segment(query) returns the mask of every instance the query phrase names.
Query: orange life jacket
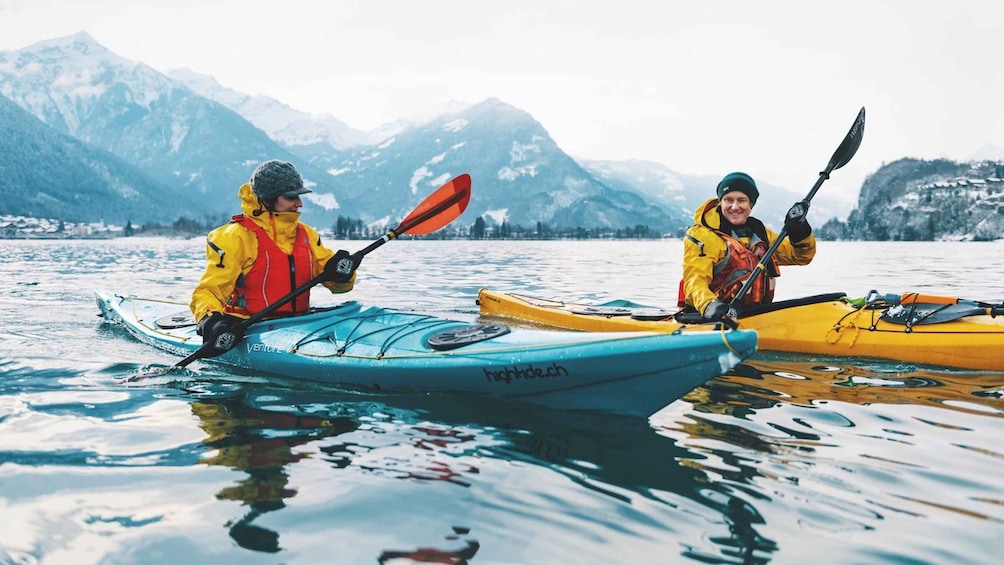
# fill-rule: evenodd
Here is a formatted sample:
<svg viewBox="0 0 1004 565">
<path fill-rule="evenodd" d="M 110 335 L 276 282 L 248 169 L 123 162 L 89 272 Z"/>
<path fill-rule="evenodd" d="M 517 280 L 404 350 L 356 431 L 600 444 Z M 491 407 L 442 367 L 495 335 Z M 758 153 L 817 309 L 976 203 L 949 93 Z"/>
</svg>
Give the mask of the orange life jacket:
<svg viewBox="0 0 1004 565">
<path fill-rule="evenodd" d="M 729 302 L 736 297 L 749 275 L 765 255 L 768 248 L 767 242 L 754 233 L 751 237 L 749 248 L 732 236 L 716 230 L 717 234 L 724 239 L 727 245 L 727 252 L 725 257 L 713 267 L 713 276 L 709 288 L 717 294 L 722 301 Z M 772 302 L 774 294 L 774 277 L 778 274 L 776 266 L 771 262 L 770 269 L 762 271 L 753 282 L 748 292 L 743 296 L 742 305 L 746 306 Z"/>
<path fill-rule="evenodd" d="M 713 274 L 709 287 L 723 302 L 730 302 L 738 293 L 748 276 L 766 254 L 767 249 L 766 232 L 762 227 L 758 231 L 754 226 L 749 248 L 739 240 L 719 230 L 709 227 L 726 242 L 727 251 L 725 257 L 718 263 L 713 266 Z M 779 270 L 772 258 L 741 300 L 743 305 L 769 303 L 773 300 L 775 284 L 774 278 L 779 276 Z M 686 297 L 684 280 L 680 280 L 678 294 L 678 306 L 683 309 L 686 305 Z"/>
<path fill-rule="evenodd" d="M 255 234 L 258 242 L 256 259 L 248 272 L 239 276 L 234 289 L 224 308 L 225 312 L 252 315 L 259 312 L 309 281 L 312 276 L 313 255 L 307 232 L 298 224 L 291 254 L 285 253 L 258 224 L 243 215 L 234 215 L 232 221 L 238 223 Z M 277 310 L 276 314 L 303 313 L 309 308 L 309 292 L 305 292 Z"/>
</svg>

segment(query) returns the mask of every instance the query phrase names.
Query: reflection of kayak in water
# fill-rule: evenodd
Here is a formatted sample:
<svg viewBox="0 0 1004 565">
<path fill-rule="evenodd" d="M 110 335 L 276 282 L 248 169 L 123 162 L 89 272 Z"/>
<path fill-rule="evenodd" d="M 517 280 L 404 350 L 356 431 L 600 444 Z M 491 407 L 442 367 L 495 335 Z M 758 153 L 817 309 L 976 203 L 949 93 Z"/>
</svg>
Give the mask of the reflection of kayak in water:
<svg viewBox="0 0 1004 565">
<path fill-rule="evenodd" d="M 1004 371 L 1004 305 L 918 294 L 880 295 L 873 290 L 865 298 L 849 299 L 842 293 L 813 296 L 748 307 L 737 321 L 740 328 L 757 330 L 759 351 L 791 352 L 840 358 L 872 358 L 959 368 Z M 577 303 L 481 289 L 477 299 L 481 313 L 560 328 L 602 332 L 625 331 L 652 331 L 698 333 L 715 328 L 700 316 L 619 300 L 596 304 Z"/>
<path fill-rule="evenodd" d="M 303 382 L 269 379 L 247 387 L 234 387 L 224 371 L 218 379 L 209 369 L 185 389 L 198 391 L 191 408 L 206 436 L 200 463 L 242 471 L 216 492 L 217 499 L 238 501 L 243 506 L 225 524 L 237 545 L 257 552 L 276 553 L 289 545 L 290 521 L 284 519 L 286 505 L 306 483 L 370 485 L 377 492 L 397 492 L 398 486 L 385 487 L 386 480 L 425 484 L 434 491 L 474 488 L 474 497 L 488 496 L 497 513 L 519 517 L 526 509 L 525 489 L 514 495 L 485 496 L 503 466 L 537 470 L 533 474 L 556 473 L 565 493 L 595 493 L 620 501 L 645 500 L 644 504 L 683 504 L 717 518 L 705 527 L 719 535 L 711 542 L 727 552 L 739 545 L 760 548 L 765 541 L 753 531 L 763 523 L 756 501 L 745 501 L 725 484 L 712 480 L 702 468 L 703 454 L 680 447 L 674 434 L 653 429 L 648 420 L 630 416 L 590 411 L 569 411 L 487 397 L 468 397 L 460 401 L 453 395 L 359 394 Z M 387 564 L 438 558 L 447 563 L 477 562 L 483 537 L 495 535 L 478 520 L 468 523 L 461 517 L 449 530 L 430 537 L 427 530 L 413 541 L 389 539 L 379 555 Z M 528 490 L 559 498 L 546 482 Z M 729 538 L 731 527 L 750 533 L 739 539 Z"/>
<path fill-rule="evenodd" d="M 247 436 L 255 443 L 265 443 L 270 435 L 285 435 L 291 433 L 279 427 L 280 433 L 270 433 L 263 412 L 310 405 L 324 422 L 333 421 L 341 441 L 322 446 L 320 458 L 340 468 L 350 468 L 405 480 L 446 482 L 466 487 L 478 473 L 465 467 L 463 458 L 451 457 L 430 461 L 428 454 L 446 451 L 453 453 L 477 453 L 479 457 L 549 466 L 574 480 L 591 484 L 591 488 L 609 491 L 608 484 L 647 496 L 652 489 L 674 492 L 701 501 L 700 489 L 708 487 L 704 473 L 680 462 L 702 457 L 676 445 L 674 438 L 658 434 L 647 420 L 626 415 L 587 411 L 570 411 L 529 404 L 517 404 L 494 397 L 469 397 L 460 402 L 450 395 L 363 395 L 311 387 L 307 390 L 270 387 L 242 401 L 249 406 L 240 413 L 255 414 L 256 432 Z M 400 452 L 384 448 L 393 437 L 417 449 L 421 456 L 409 461 L 399 459 Z M 318 437 L 330 428 L 319 426 L 300 430 L 302 437 Z M 340 415 L 328 417 L 323 406 Z M 347 421 L 355 421 L 361 426 L 354 430 Z"/>
<path fill-rule="evenodd" d="M 764 359 L 748 360 L 688 396 L 688 400 L 705 395 L 726 403 L 728 397 L 741 397 L 744 404 L 749 404 L 752 399 L 763 399 L 765 408 L 780 402 L 810 406 L 816 401 L 834 400 L 856 404 L 918 404 L 1004 416 L 1001 401 L 1004 396 L 1004 373 L 966 371 L 915 369 L 903 370 L 890 363 L 832 364 L 827 362 L 792 360 L 779 356 L 773 359 L 768 356 Z"/>
</svg>

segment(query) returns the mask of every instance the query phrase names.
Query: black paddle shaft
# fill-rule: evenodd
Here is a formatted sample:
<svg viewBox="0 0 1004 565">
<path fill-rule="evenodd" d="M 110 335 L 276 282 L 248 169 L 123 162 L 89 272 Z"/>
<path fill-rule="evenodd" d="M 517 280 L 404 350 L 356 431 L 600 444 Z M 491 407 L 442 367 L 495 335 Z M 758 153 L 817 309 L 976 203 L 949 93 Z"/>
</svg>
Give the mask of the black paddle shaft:
<svg viewBox="0 0 1004 565">
<path fill-rule="evenodd" d="M 808 204 L 832 171 L 846 165 L 856 153 L 861 143 L 863 137 L 865 121 L 865 108 L 862 107 L 849 131 L 832 156 L 826 168 L 822 171 L 812 188 L 803 201 Z M 755 279 L 763 273 L 765 266 L 787 236 L 787 229 L 783 227 L 776 238 L 754 270 L 745 281 L 736 296 L 729 304 L 730 309 L 738 309 L 744 296 L 750 289 Z"/>
</svg>

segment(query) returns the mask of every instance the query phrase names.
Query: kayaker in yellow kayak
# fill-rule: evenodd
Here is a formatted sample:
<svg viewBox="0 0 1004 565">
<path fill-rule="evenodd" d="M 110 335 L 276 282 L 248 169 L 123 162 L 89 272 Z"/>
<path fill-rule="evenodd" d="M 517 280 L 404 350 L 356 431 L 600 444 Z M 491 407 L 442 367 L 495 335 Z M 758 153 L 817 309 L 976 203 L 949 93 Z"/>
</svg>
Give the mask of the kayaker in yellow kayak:
<svg viewBox="0 0 1004 565">
<path fill-rule="evenodd" d="M 683 277 L 680 287 L 679 307 L 698 312 L 708 319 L 720 319 L 729 314 L 729 302 L 736 297 L 748 277 L 779 235 L 749 214 L 760 195 L 754 179 L 744 172 L 733 172 L 726 175 L 717 186 L 717 198 L 708 199 L 695 211 L 694 224 L 684 236 Z M 775 279 L 779 274 L 778 265 L 807 265 L 815 255 L 816 242 L 806 218 L 809 203 L 802 201 L 792 206 L 785 218 L 785 230 L 789 238 L 782 242 L 742 299 L 743 306 L 771 302 L 774 295 Z"/>
<path fill-rule="evenodd" d="M 234 216 L 230 222 L 209 232 L 207 243 L 207 265 L 201 280 L 193 292 L 190 307 L 198 323 L 198 332 L 206 343 L 214 343 L 216 338 L 230 332 L 243 320 L 267 307 L 322 272 L 330 273 L 324 285 L 334 293 L 348 292 L 354 287 L 356 263 L 348 274 L 337 272 L 335 268 L 340 260 L 352 257 L 343 249 L 336 253 L 323 245 L 315 229 L 299 221 L 302 195 L 312 191 L 304 187 L 302 177 L 291 163 L 277 160 L 270 160 L 260 164 L 239 190 L 242 213 Z M 309 307 L 309 293 L 304 293 L 277 310 L 276 316 L 290 315 L 306 312 Z"/>
</svg>

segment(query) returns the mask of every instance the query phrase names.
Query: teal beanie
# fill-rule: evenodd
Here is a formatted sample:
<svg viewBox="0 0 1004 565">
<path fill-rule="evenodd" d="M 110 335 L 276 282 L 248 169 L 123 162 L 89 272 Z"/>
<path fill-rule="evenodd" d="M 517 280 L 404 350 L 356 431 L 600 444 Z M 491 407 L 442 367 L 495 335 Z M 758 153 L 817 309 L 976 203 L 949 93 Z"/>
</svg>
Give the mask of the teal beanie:
<svg viewBox="0 0 1004 565">
<path fill-rule="evenodd" d="M 738 191 L 742 192 L 748 196 L 751 202 L 751 206 L 755 204 L 759 196 L 759 192 L 755 182 L 748 174 L 741 172 L 732 172 L 725 176 L 720 182 L 717 187 L 717 196 L 720 201 L 726 192 L 734 191 Z"/>
</svg>

